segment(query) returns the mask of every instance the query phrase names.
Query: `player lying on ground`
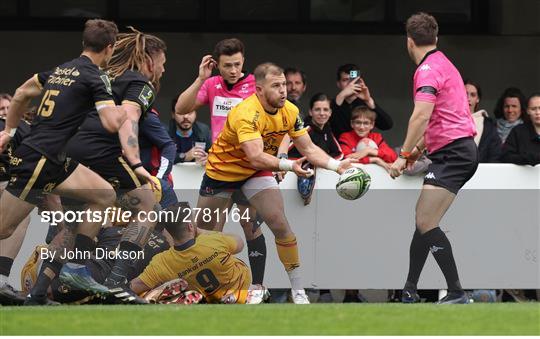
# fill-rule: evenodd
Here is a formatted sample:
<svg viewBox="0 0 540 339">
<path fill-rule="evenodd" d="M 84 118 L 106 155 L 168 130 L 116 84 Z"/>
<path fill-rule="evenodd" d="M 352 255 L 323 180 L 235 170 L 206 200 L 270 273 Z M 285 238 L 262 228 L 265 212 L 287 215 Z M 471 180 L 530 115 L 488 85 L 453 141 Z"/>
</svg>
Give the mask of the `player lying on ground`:
<svg viewBox="0 0 540 339">
<path fill-rule="evenodd" d="M 246 264 L 235 256 L 243 250 L 243 240 L 235 235 L 198 229 L 188 219 L 193 215 L 186 204 L 178 203 L 167 209 L 180 217 L 176 220 L 168 220 L 161 223 L 174 239 L 174 246 L 166 251 L 156 255 L 140 275 L 131 281 L 130 287 L 135 293 L 140 294 L 175 279 L 179 278 L 186 281 L 189 289 L 199 291 L 208 303 L 224 303 L 231 304 L 260 303 L 265 298 L 260 298 L 258 293 L 261 289 L 266 298 L 265 288 L 251 286 L 252 280 L 250 271 Z"/>
</svg>

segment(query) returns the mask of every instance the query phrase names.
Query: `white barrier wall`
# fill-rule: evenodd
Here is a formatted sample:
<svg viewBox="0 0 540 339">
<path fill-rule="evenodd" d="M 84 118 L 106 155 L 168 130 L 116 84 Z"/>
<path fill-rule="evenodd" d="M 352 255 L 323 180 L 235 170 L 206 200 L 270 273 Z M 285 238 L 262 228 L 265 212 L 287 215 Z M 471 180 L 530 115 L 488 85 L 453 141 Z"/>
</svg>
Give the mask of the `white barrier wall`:
<svg viewBox="0 0 540 339">
<path fill-rule="evenodd" d="M 408 270 L 408 256 L 410 240 L 414 229 L 414 209 L 423 178 L 403 176 L 393 181 L 381 167 L 370 165 L 363 167 L 373 177 L 370 191 L 363 197 L 355 201 L 346 201 L 335 193 L 336 173 L 318 169 L 315 191 L 311 203 L 305 207 L 296 189 L 296 176 L 289 173 L 281 186 L 289 222 L 297 236 L 306 287 L 326 288 L 401 289 Z M 540 166 L 533 167 L 504 164 L 482 164 L 474 176 L 459 194 L 441 223 L 441 227 L 447 234 L 452 244 L 462 283 L 465 288 L 540 288 L 539 248 L 540 236 Z M 175 165 L 172 173 L 179 200 L 189 201 L 192 207 L 196 205 L 203 169 L 195 164 Z M 19 286 L 19 272 L 34 246 L 43 242 L 47 228 L 34 212 L 33 218 L 21 253 L 15 262 L 11 277 L 14 286 Z M 263 225 L 268 250 L 265 283 L 268 287 L 289 287 L 288 279 L 278 258 L 272 233 Z M 419 288 L 446 288 L 444 277 L 430 254 L 420 280 Z M 225 232 L 243 234 L 240 225 L 232 222 L 225 225 Z M 239 257 L 248 262 L 245 248 Z"/>
</svg>

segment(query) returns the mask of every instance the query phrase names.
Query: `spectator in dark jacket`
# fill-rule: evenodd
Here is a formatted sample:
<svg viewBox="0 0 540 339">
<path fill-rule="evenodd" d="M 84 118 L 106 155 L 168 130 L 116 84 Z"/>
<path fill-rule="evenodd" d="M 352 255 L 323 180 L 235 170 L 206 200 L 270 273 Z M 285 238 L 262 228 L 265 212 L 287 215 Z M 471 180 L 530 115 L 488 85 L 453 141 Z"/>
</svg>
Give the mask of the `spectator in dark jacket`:
<svg viewBox="0 0 540 339">
<path fill-rule="evenodd" d="M 530 165 L 534 166 L 540 164 L 540 93 L 535 93 L 529 98 L 528 103 L 527 112 L 530 118 L 530 122 L 528 121 L 523 124 L 517 126 L 512 129 L 503 147 L 502 161 L 522 165 Z"/>
<path fill-rule="evenodd" d="M 478 147 L 480 163 L 496 163 L 500 161 L 501 147 L 501 140 L 497 132 L 497 128 L 494 120 L 490 118 L 487 111 L 483 109 L 479 110 L 479 105 L 482 95 L 482 90 L 476 83 L 470 80 L 466 80 L 465 83 L 470 111 L 476 124 L 477 134 L 474 139 Z"/>
<path fill-rule="evenodd" d="M 175 164 L 181 162 L 194 162 L 197 150 L 195 147 L 195 142 L 205 142 L 204 153 L 199 155 L 200 163 L 202 164 L 206 162 L 207 153 L 211 146 L 212 142 L 210 128 L 206 124 L 196 121 L 196 110 L 187 114 L 176 114 L 174 110 L 176 105 L 177 97 L 172 101 L 172 119 L 169 126 L 169 134 L 175 143 L 176 145 L 176 156 L 174 162 Z"/>
<path fill-rule="evenodd" d="M 351 123 L 351 113 L 354 108 L 360 106 L 367 106 L 377 114 L 377 118 L 375 122 L 375 127 L 381 130 L 388 130 L 392 128 L 393 124 L 393 120 L 380 106 L 376 104 L 357 66 L 353 64 L 346 64 L 339 67 L 337 71 L 337 87 L 341 90 L 331 104 L 332 114 L 330 121 L 333 133 L 338 139 L 343 132 L 352 130 Z"/>
</svg>

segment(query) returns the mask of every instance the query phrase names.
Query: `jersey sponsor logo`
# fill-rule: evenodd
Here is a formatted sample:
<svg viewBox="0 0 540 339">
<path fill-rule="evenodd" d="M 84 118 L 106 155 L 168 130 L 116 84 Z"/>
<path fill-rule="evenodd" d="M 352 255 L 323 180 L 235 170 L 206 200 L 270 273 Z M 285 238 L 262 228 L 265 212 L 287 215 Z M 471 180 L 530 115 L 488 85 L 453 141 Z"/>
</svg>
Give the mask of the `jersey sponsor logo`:
<svg viewBox="0 0 540 339">
<path fill-rule="evenodd" d="M 222 89 L 222 85 L 218 83 L 218 84 L 215 85 L 215 89 Z"/>
<path fill-rule="evenodd" d="M 261 114 L 257 111 L 256 111 L 252 121 L 252 127 L 254 131 L 258 131 L 258 126 L 257 126 L 260 115 Z"/>
<path fill-rule="evenodd" d="M 112 95 L 112 88 L 109 77 L 108 76 L 104 74 L 105 75 L 101 75 L 100 78 L 103 82 L 105 85 L 106 90 L 108 94 Z"/>
<path fill-rule="evenodd" d="M 443 247 L 439 247 L 434 245 L 429 248 L 431 253 L 434 253 L 440 250 L 441 250 L 445 249 Z"/>
<path fill-rule="evenodd" d="M 226 117 L 231 109 L 242 101 L 242 99 L 240 98 L 230 98 L 218 96 L 215 96 L 213 102 L 213 116 L 219 116 Z"/>
<path fill-rule="evenodd" d="M 138 98 L 144 106 L 142 107 L 144 112 L 147 111 L 153 102 L 154 98 L 154 93 L 152 89 L 147 85 L 145 85 L 141 91 L 138 97 Z"/>
<path fill-rule="evenodd" d="M 425 64 L 421 66 L 420 69 L 422 71 L 426 71 L 431 70 L 431 66 L 430 68 L 429 64 Z"/>
<path fill-rule="evenodd" d="M 294 127 L 295 131 L 299 131 L 303 129 L 304 127 L 304 123 L 299 114 L 296 119 Z"/>
<path fill-rule="evenodd" d="M 430 172 L 426 174 L 425 179 L 436 179 L 435 174 L 432 172 Z"/>
</svg>

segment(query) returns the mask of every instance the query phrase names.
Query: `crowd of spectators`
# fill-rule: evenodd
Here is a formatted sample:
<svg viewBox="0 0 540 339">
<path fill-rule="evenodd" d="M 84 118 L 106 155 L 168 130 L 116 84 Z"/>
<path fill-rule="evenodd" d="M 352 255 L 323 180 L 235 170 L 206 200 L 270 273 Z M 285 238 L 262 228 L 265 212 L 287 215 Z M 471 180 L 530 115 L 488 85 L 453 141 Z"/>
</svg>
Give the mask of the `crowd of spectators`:
<svg viewBox="0 0 540 339">
<path fill-rule="evenodd" d="M 339 159 L 352 157 L 365 164 L 375 164 L 387 170 L 397 157 L 400 145 L 388 145 L 383 134 L 394 126 L 393 114 L 384 110 L 374 98 L 359 67 L 354 64 L 345 64 L 338 67 L 336 73 L 337 93 L 318 93 L 309 98 L 305 97 L 308 76 L 298 67 L 285 67 L 288 100 L 298 106 L 308 128 L 312 140 L 332 157 Z M 480 84 L 474 80 L 464 80 L 470 111 L 476 125 L 477 133 L 474 139 L 479 148 L 479 162 L 484 163 L 509 163 L 534 166 L 540 164 L 540 92 L 530 94 L 528 98 L 518 87 L 507 87 L 500 96 L 491 114 L 483 105 L 483 93 Z M 175 113 L 178 95 L 172 100 L 171 117 L 168 128 L 160 124 L 159 113 L 154 109 L 144 123 L 147 127 L 140 130 L 149 132 L 147 146 L 141 144 L 141 149 L 148 149 L 148 154 L 142 157 L 145 164 L 161 181 L 162 186 L 172 190 L 173 184 L 170 175 L 172 164 L 191 162 L 204 166 L 212 143 L 213 135 L 210 127 L 198 120 L 196 109 L 187 114 Z M 531 291 L 512 291 L 502 292 L 502 300 L 514 300 L 518 301 L 536 298 Z M 302 157 L 290 139 L 286 138 L 278 154 L 294 159 Z M 419 160 L 414 168 L 407 170 L 404 174 L 413 175 L 423 174 L 430 161 L 427 152 Z M 314 184 L 314 177 L 299 184 L 300 193 L 308 205 Z M 0 118 L 4 118 L 11 99 L 11 95 L 0 93 Z M 361 302 L 366 300 L 356 291 L 351 290 L 346 292 L 345 301 Z M 317 295 L 320 301 L 332 300 L 328 290 L 322 290 Z M 25 121 L 30 124 L 37 110 L 34 106 L 25 116 Z M 175 203 L 174 196 L 168 205 Z M 191 105 L 196 108 L 202 105 Z"/>
</svg>

